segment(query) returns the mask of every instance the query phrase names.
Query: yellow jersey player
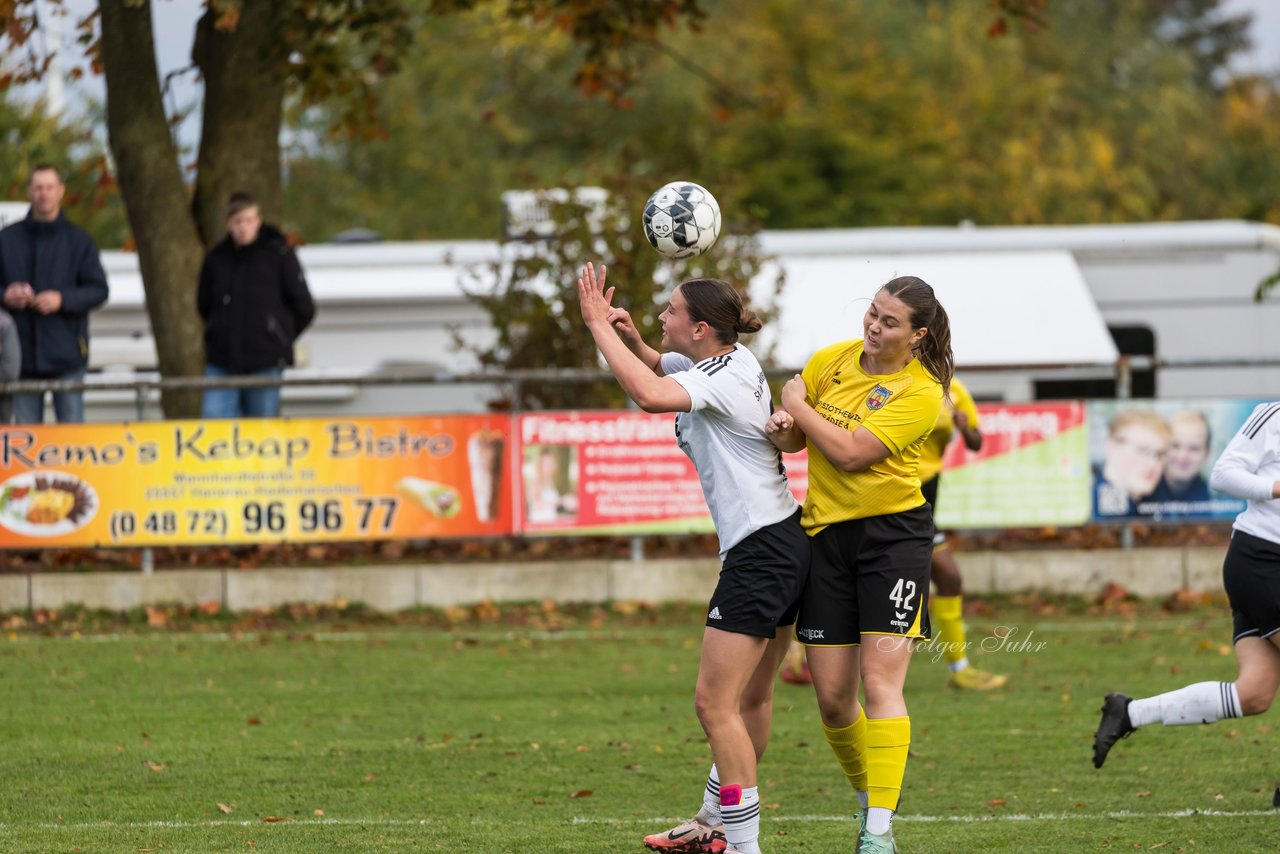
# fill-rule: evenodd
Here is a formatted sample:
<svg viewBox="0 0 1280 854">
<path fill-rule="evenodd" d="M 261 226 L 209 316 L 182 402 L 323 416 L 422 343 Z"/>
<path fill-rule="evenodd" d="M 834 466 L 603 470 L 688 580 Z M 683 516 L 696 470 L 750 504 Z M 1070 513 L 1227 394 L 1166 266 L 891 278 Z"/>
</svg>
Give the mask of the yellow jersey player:
<svg viewBox="0 0 1280 854">
<path fill-rule="evenodd" d="M 972 666 L 967 657 L 968 644 L 963 617 L 963 593 L 960 572 L 944 533 L 935 533 L 930 575 L 936 592 L 930 601 L 931 623 L 950 672 L 949 684 L 957 688 L 975 690 L 989 690 L 1002 687 L 1008 679 L 1005 675 L 989 673 Z M 945 450 L 957 432 L 969 450 L 977 452 L 982 445 L 978 411 L 970 393 L 960 380 L 952 378 L 950 392 L 933 430 L 925 441 L 919 464 L 919 474 L 924 495 L 936 515 L 938 488 Z"/>
<path fill-rule="evenodd" d="M 809 447 L 809 487 L 801 520 L 812 542 L 812 561 L 796 624 L 798 636 L 805 644 L 825 735 L 860 801 L 863 815 L 856 848 L 862 854 L 896 853 L 891 823 L 900 795 L 910 743 L 910 727 L 903 687 L 916 639 L 929 638 L 927 603 L 934 526 L 931 511 L 923 496 L 918 471 L 921 448 L 938 419 L 953 366 L 948 317 L 927 282 L 910 276 L 893 279 L 877 291 L 863 319 L 863 337 L 821 349 L 781 391 L 782 408 L 770 416 L 769 429 L 779 449 L 790 452 Z M 865 713 L 857 698 L 860 684 L 865 697 Z"/>
</svg>

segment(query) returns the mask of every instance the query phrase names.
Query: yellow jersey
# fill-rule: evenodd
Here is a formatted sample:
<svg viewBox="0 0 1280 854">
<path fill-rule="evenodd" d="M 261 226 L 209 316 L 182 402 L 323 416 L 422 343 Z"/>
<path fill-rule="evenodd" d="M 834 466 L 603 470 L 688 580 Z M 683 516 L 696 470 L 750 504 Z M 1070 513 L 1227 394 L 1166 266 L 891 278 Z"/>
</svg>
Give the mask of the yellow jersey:
<svg viewBox="0 0 1280 854">
<path fill-rule="evenodd" d="M 949 398 L 945 401 L 933 430 L 927 437 L 919 459 L 918 474 L 922 483 L 927 482 L 941 472 L 943 455 L 955 432 L 954 413 L 959 412 L 966 415 L 970 426 L 976 429 L 979 425 L 979 417 L 976 405 L 970 393 L 960 380 L 952 378 L 949 389 Z"/>
<path fill-rule="evenodd" d="M 868 429 L 889 448 L 891 456 L 861 472 L 845 472 L 832 465 L 810 441 L 808 445 L 809 484 L 801 524 L 811 535 L 836 522 L 907 511 L 924 504 L 917 468 L 922 447 L 942 408 L 942 386 L 916 358 L 900 371 L 887 375 L 870 375 L 861 370 L 862 338 L 825 347 L 811 358 L 802 373 L 809 401 L 823 418 L 852 432 L 860 427 Z"/>
</svg>

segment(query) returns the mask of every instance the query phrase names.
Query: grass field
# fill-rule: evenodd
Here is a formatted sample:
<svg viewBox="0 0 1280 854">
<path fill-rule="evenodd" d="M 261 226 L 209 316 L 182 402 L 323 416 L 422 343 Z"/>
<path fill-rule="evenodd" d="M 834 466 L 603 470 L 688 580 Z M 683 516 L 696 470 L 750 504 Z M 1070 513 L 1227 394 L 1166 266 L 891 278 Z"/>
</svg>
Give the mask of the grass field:
<svg viewBox="0 0 1280 854">
<path fill-rule="evenodd" d="M 0 643 L 0 685 L 4 692 L 0 757 L 0 851 L 279 851 L 640 852 L 640 837 L 696 810 L 709 757 L 690 703 L 701 628 L 696 609 L 636 612 L 628 608 L 560 622 L 561 631 L 491 620 L 453 626 L 304 623 L 259 632 L 206 624 L 193 631 L 121 627 L 70 636 L 16 630 Z M 1270 805 L 1280 774 L 1280 753 L 1271 716 L 1186 728 L 1147 728 L 1118 746 L 1102 772 L 1089 763 L 1091 736 L 1103 692 L 1153 693 L 1198 680 L 1235 678 L 1224 605 L 1200 605 L 1172 614 L 1154 605 L 1111 608 L 994 602 L 969 622 L 975 643 L 999 625 L 1015 631 L 1003 649 L 976 653 L 979 665 L 1011 674 L 1011 686 L 997 694 L 959 694 L 945 688 L 945 666 L 918 652 L 908 683 L 914 738 L 896 835 L 903 852 L 1225 851 L 1280 851 L 1280 815 Z M 809 687 L 778 685 L 774 740 L 762 768 L 763 844 L 767 852 L 851 852 L 850 792 L 822 737 Z"/>
</svg>

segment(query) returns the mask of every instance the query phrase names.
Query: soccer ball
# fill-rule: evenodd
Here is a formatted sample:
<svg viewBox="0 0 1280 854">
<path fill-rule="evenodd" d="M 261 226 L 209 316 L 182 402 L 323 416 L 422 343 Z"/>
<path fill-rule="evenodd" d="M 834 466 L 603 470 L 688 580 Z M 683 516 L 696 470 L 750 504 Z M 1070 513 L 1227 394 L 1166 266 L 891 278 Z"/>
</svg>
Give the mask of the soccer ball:
<svg viewBox="0 0 1280 854">
<path fill-rule="evenodd" d="M 721 224 L 721 213 L 717 201 L 704 187 L 688 181 L 676 181 L 664 185 L 649 198 L 644 208 L 642 220 L 645 234 L 650 244 L 662 254 L 677 259 L 694 257 L 708 250 L 717 239 Z"/>
</svg>

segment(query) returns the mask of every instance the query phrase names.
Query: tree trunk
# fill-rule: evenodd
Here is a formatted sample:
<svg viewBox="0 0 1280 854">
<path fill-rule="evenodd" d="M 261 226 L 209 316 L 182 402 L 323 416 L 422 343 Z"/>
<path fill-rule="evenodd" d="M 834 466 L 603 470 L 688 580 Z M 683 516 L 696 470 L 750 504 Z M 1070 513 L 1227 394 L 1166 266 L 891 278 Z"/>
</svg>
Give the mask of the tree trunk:
<svg viewBox="0 0 1280 854">
<path fill-rule="evenodd" d="M 107 92 L 107 122 L 110 145 L 128 218 L 137 246 L 148 311 L 162 376 L 194 376 L 203 373 L 203 328 L 196 309 L 195 293 L 203 252 L 162 101 L 155 58 L 150 3 L 133 0 L 101 0 L 101 53 Z M 161 403 L 167 418 L 198 416 L 200 392 L 166 392 Z"/>
<path fill-rule="evenodd" d="M 245 0 L 234 28 L 218 28 L 216 14 L 208 9 L 198 23 L 192 57 L 202 73 L 204 83 L 203 120 L 194 208 L 204 245 L 212 246 L 225 235 L 224 207 L 230 192 L 246 191 L 257 197 L 264 219 L 279 225 L 282 212 L 282 175 L 279 138 L 282 122 L 288 56 L 280 38 L 284 0 Z"/>
</svg>

